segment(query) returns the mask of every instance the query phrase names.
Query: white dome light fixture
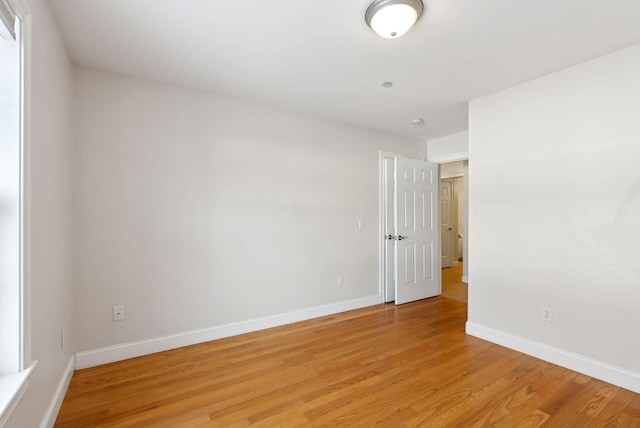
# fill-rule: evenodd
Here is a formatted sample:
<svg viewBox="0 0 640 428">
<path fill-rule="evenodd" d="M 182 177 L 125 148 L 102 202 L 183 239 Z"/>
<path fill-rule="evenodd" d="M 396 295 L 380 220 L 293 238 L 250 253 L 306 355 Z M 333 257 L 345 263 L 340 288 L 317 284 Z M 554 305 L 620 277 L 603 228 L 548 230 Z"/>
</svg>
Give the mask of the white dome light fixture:
<svg viewBox="0 0 640 428">
<path fill-rule="evenodd" d="M 384 38 L 391 39 L 397 38 L 405 34 L 414 24 L 421 15 L 423 11 L 423 4 L 421 0 L 375 0 L 367 9 L 365 13 L 365 21 L 377 34 Z"/>
</svg>

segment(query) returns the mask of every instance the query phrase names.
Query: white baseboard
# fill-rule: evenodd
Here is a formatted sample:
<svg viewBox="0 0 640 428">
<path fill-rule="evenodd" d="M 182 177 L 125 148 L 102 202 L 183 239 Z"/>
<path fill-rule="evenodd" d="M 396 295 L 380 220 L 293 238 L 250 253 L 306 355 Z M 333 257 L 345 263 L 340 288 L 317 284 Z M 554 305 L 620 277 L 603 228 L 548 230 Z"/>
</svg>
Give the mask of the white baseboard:
<svg viewBox="0 0 640 428">
<path fill-rule="evenodd" d="M 468 282 L 468 276 L 464 276 L 464 274 L 461 279 L 461 283 L 462 281 L 463 283 L 468 284 L 469 280 Z"/>
<path fill-rule="evenodd" d="M 466 333 L 473 336 L 498 344 L 575 371 L 612 384 L 632 391 L 640 394 L 640 373 L 618 367 L 555 347 L 542 343 L 530 340 L 504 332 L 470 322 L 466 322 Z"/>
<path fill-rule="evenodd" d="M 181 347 L 274 327 L 365 307 L 380 304 L 381 300 L 379 295 L 367 297 L 325 305 L 305 309 L 251 320 L 166 336 L 120 344 L 76 353 L 75 364 L 76 370 L 164 351 Z"/>
<path fill-rule="evenodd" d="M 52 428 L 54 425 L 59 411 L 65 396 L 75 369 L 75 357 L 72 355 L 64 371 L 54 395 L 49 406 L 46 411 L 40 424 L 40 428 Z"/>
</svg>

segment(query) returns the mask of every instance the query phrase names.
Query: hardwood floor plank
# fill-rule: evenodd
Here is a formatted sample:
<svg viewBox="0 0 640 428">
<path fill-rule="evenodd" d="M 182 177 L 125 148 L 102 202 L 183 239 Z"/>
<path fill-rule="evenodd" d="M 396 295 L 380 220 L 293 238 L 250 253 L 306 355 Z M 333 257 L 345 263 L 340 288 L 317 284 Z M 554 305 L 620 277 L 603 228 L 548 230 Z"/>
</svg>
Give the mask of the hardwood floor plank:
<svg viewBox="0 0 640 428">
<path fill-rule="evenodd" d="M 582 413 L 590 417 L 595 417 L 606 408 L 608 403 L 610 403 L 613 397 L 618 390 L 615 386 L 611 385 L 605 385 L 597 391 L 584 405 L 580 411 Z"/>
<path fill-rule="evenodd" d="M 636 418 L 640 418 L 640 394 L 635 394 L 635 395 L 631 397 L 630 402 L 625 409 L 625 413 L 626 413 L 631 416 Z"/>
</svg>

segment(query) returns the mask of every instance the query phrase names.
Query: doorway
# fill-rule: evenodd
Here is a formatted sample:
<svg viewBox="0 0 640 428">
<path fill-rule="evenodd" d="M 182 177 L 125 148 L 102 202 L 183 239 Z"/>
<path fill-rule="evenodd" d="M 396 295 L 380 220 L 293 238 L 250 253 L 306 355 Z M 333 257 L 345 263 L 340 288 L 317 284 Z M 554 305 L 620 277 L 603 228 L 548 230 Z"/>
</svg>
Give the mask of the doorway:
<svg viewBox="0 0 640 428">
<path fill-rule="evenodd" d="M 467 193 L 465 180 L 468 167 L 468 161 L 457 161 L 440 164 L 441 219 L 442 265 L 442 296 L 467 302 L 468 289 L 466 282 L 466 234 Z"/>
</svg>

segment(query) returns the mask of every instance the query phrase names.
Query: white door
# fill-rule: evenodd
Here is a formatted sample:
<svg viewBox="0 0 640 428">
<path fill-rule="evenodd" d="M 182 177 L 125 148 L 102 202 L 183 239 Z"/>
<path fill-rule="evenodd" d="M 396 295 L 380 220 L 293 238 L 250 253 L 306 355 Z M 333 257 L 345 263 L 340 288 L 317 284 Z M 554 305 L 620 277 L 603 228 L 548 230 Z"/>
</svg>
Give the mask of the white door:
<svg viewBox="0 0 640 428">
<path fill-rule="evenodd" d="M 431 297 L 441 294 L 440 242 L 439 197 L 439 182 L 438 165 L 421 160 L 402 158 L 398 157 L 395 161 L 395 269 L 395 303 L 400 304 Z"/>
<path fill-rule="evenodd" d="M 441 226 L 441 268 L 447 268 L 453 265 L 454 244 L 453 239 L 453 194 L 453 181 L 449 179 L 440 180 L 440 204 Z"/>
</svg>

